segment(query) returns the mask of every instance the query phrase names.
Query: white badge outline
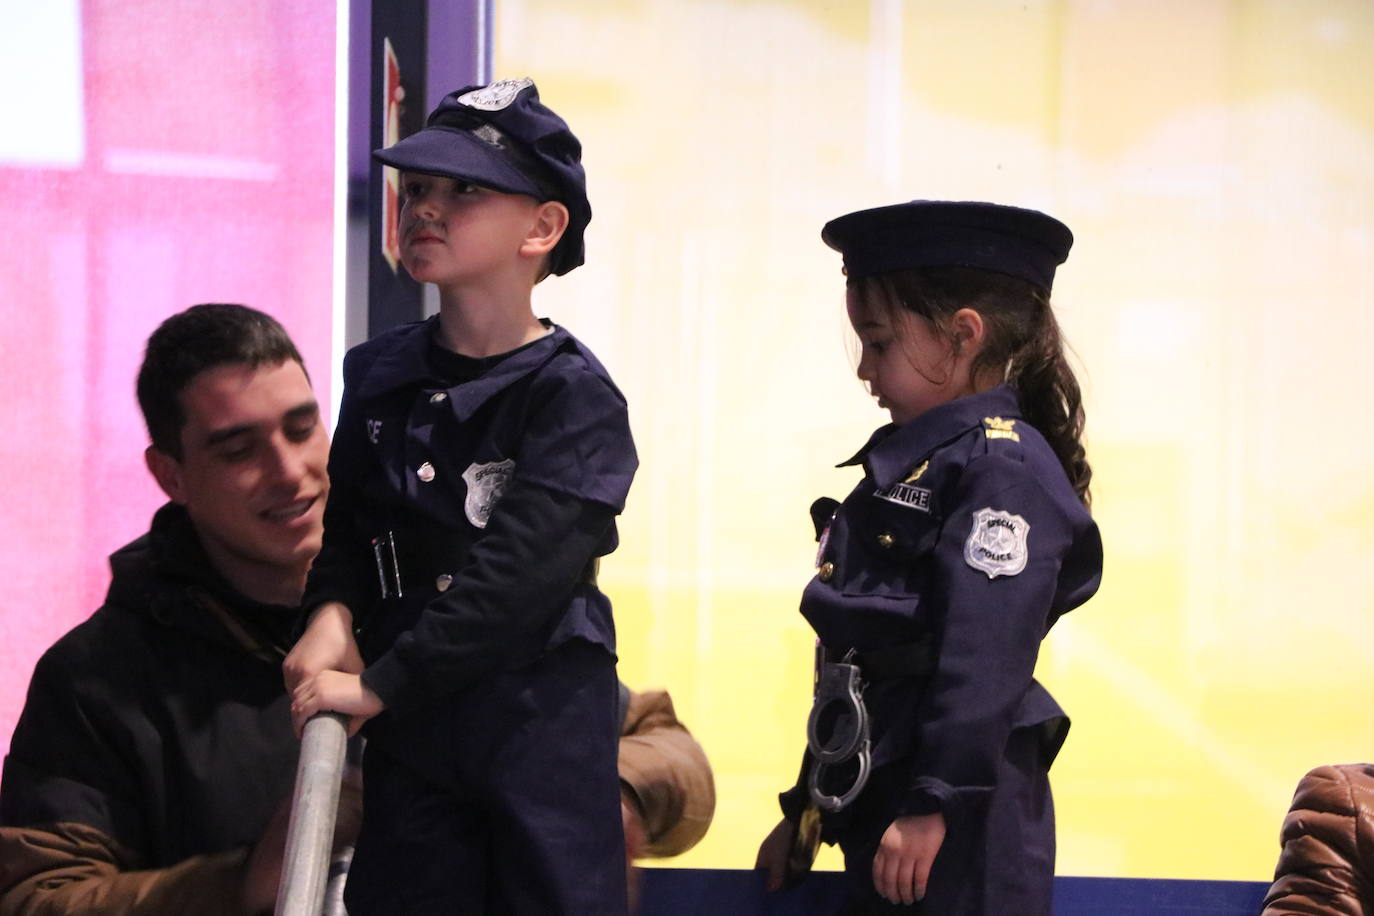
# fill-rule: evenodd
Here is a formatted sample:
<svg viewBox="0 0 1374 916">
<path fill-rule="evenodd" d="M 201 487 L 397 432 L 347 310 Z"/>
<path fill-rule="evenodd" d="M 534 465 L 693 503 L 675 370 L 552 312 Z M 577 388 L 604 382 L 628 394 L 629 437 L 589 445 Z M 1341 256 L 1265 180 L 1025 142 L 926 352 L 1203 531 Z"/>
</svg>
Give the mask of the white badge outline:
<svg viewBox="0 0 1374 916">
<path fill-rule="evenodd" d="M 473 463 L 463 472 L 462 477 L 467 489 L 464 502 L 465 515 L 473 526 L 483 530 L 487 525 L 492 510 L 501 497 L 513 474 L 515 463 L 511 458 L 495 462 Z"/>
<path fill-rule="evenodd" d="M 457 102 L 468 107 L 486 111 L 500 111 L 510 106 L 522 90 L 535 84 L 529 76 L 515 79 L 504 79 L 494 82 L 487 86 L 472 90 L 458 97 Z"/>
<path fill-rule="evenodd" d="M 1024 517 L 1005 511 L 986 507 L 974 512 L 972 528 L 965 544 L 964 557 L 969 566 L 986 574 L 990 580 L 999 576 L 1015 576 L 1025 569 L 1029 557 L 1028 542 L 1030 526 Z M 989 532 L 989 527 L 995 520 L 1004 524 L 993 526 L 999 530 Z"/>
</svg>

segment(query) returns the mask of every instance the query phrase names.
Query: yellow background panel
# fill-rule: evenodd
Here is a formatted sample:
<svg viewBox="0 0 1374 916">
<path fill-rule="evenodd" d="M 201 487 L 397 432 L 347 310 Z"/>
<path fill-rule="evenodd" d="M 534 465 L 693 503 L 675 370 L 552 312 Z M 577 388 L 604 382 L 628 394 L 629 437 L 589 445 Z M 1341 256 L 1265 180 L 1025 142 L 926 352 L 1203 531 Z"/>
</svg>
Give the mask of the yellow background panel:
<svg viewBox="0 0 1374 916">
<path fill-rule="evenodd" d="M 1310 766 L 1374 757 L 1374 713 L 1366 699 L 1374 654 L 1372 430 L 1365 417 L 1374 318 L 1374 5 L 1330 0 L 720 2 L 503 0 L 497 4 L 496 75 L 530 75 L 583 141 L 593 208 L 587 266 L 536 291 L 537 309 L 567 324 L 598 352 L 628 396 L 642 463 L 621 527 L 622 548 L 603 564 L 603 583 L 616 604 L 624 678 L 634 686 L 664 685 L 714 761 L 721 803 L 706 840 L 674 865 L 746 867 L 777 816 L 775 796 L 796 775 L 808 703 L 812 636 L 795 609 L 815 556 L 807 508 L 818 495 L 844 496 L 858 474 L 836 469 L 884 419 L 851 374 L 838 257 L 818 241 L 823 221 L 851 210 L 914 198 L 983 199 L 1042 208 L 1068 222 L 1078 241 L 1056 284 L 1055 306 L 1082 373 L 1097 516 L 1107 545 L 1104 586 L 1093 602 L 1062 620 L 1044 644 L 1038 674 L 1075 720 L 1052 774 L 1059 814 L 1060 874 L 1265 880 L 1273 871 L 1279 825 L 1296 781 Z"/>
</svg>

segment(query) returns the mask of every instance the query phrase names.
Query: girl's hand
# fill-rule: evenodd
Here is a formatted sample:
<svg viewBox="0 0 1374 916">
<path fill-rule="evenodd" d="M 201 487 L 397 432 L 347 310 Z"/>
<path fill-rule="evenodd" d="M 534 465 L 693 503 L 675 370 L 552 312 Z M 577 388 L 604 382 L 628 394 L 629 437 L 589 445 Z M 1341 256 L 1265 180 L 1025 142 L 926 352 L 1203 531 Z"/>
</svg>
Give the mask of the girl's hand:
<svg viewBox="0 0 1374 916">
<path fill-rule="evenodd" d="M 943 814 L 936 813 L 928 815 L 910 815 L 897 818 L 885 831 L 880 841 L 873 863 L 873 878 L 876 892 L 891 903 L 909 905 L 925 897 L 931 867 L 945 836 L 946 828 Z"/>
<path fill-rule="evenodd" d="M 772 893 L 780 890 L 784 883 L 789 855 L 796 827 L 784 817 L 773 829 L 760 846 L 756 860 L 755 869 L 766 870 L 766 889 Z"/>
<path fill-rule="evenodd" d="M 362 724 L 385 709 L 385 705 L 377 695 L 363 683 L 357 674 L 334 671 L 322 671 L 301 682 L 293 691 L 291 711 L 294 731 L 299 739 L 306 722 L 318 711 L 333 711 L 351 716 L 348 731 L 349 736 L 356 734 Z"/>
<path fill-rule="evenodd" d="M 356 674 L 363 670 L 363 662 L 352 633 L 352 615 L 346 606 L 335 601 L 322 605 L 316 610 L 305 632 L 283 661 L 283 673 L 287 690 L 292 692 L 305 680 L 325 670 L 343 671 Z"/>
</svg>

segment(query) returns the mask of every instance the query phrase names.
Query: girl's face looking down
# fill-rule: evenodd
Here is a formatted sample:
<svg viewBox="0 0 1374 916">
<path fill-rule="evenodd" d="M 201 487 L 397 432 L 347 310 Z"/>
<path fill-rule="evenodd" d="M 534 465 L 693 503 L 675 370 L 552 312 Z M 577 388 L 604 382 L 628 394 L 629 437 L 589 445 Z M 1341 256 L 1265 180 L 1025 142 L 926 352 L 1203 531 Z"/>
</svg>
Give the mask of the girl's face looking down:
<svg viewBox="0 0 1374 916">
<path fill-rule="evenodd" d="M 929 321 L 895 304 L 866 302 L 852 286 L 846 293 L 847 314 L 860 343 L 860 357 L 856 371 L 880 406 L 889 411 L 893 423 L 904 425 L 935 406 L 975 392 L 970 365 L 982 342 L 983 327 L 980 315 L 971 309 L 961 309 L 952 317 L 948 333 L 939 329 Z"/>
</svg>

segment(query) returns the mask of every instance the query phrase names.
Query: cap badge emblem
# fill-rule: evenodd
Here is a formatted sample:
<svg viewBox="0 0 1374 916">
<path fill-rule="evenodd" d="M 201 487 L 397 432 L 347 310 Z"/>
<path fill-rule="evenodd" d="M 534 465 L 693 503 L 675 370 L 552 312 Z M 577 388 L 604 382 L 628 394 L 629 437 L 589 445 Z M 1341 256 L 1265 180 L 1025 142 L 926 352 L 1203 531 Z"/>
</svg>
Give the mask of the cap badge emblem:
<svg viewBox="0 0 1374 916">
<path fill-rule="evenodd" d="M 521 91 L 534 85 L 532 78 L 525 77 L 517 79 L 505 79 L 494 82 L 487 86 L 467 92 L 457 98 L 457 102 L 466 106 L 486 111 L 500 111 L 510 106 Z"/>
</svg>

